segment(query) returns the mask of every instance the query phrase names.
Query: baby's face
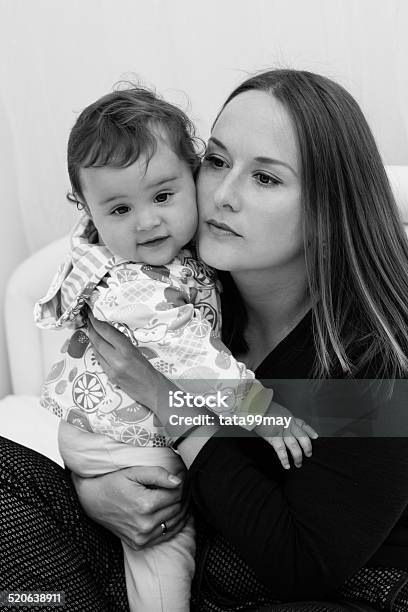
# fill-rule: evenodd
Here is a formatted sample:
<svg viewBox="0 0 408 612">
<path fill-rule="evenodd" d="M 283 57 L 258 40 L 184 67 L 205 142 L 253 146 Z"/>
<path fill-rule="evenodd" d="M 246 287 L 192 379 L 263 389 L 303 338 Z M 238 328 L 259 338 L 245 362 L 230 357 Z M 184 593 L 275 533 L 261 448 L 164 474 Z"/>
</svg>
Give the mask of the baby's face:
<svg viewBox="0 0 408 612">
<path fill-rule="evenodd" d="M 140 156 L 136 162 L 125 168 L 102 167 L 81 168 L 80 173 L 82 191 L 100 239 L 113 253 L 131 261 L 156 265 L 163 265 L 170 262 L 195 233 L 197 224 L 197 214 L 195 186 L 191 168 L 172 151 L 164 140 L 158 138 L 156 151 L 150 161 L 146 171 L 146 156 Z"/>
</svg>

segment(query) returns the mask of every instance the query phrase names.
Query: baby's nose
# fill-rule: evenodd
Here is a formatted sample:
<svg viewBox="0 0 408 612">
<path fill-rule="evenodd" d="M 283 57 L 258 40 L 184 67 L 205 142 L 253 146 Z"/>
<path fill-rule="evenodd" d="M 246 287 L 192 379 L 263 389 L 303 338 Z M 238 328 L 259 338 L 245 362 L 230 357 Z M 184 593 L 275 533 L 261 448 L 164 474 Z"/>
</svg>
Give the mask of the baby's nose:
<svg viewBox="0 0 408 612">
<path fill-rule="evenodd" d="M 149 231 L 156 227 L 160 225 L 160 219 L 157 214 L 154 210 L 147 210 L 140 213 L 136 216 L 135 227 L 138 232 Z"/>
</svg>

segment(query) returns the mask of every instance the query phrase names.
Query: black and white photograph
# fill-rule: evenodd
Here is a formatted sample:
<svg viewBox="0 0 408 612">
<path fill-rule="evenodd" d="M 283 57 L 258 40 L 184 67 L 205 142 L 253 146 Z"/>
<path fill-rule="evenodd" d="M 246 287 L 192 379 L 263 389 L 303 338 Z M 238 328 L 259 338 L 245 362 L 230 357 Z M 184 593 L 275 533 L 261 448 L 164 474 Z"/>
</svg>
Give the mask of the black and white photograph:
<svg viewBox="0 0 408 612">
<path fill-rule="evenodd" d="M 408 612 L 408 149 L 408 1 L 399 0 L 0 0 L 0 610 L 99 612 Z"/>
</svg>

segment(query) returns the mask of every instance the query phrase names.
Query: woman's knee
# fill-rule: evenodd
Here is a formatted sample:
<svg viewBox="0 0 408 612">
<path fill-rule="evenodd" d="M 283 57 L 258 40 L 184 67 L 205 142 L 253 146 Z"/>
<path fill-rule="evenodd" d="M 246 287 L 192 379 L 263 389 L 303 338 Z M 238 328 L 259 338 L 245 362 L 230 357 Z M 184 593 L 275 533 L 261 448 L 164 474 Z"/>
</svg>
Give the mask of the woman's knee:
<svg viewBox="0 0 408 612">
<path fill-rule="evenodd" d="M 74 493 L 69 474 L 57 464 L 46 457 L 32 450 L 0 436 L 0 488 L 6 489 L 21 498 L 27 497 L 38 502 L 42 501 L 46 503 L 50 496 L 58 492 L 59 496 L 67 496 L 71 498 Z"/>
</svg>

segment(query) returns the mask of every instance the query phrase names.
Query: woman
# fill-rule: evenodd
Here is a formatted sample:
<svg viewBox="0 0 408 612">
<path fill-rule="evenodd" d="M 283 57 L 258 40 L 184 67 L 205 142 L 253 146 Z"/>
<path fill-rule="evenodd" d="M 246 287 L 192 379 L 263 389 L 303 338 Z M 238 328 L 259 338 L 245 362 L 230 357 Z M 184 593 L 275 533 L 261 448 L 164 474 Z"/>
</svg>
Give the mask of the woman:
<svg viewBox="0 0 408 612">
<path fill-rule="evenodd" d="M 216 120 L 197 186 L 201 218 L 199 243 L 202 259 L 221 270 L 223 285 L 224 341 L 259 377 L 280 379 L 404 377 L 407 370 L 408 339 L 406 330 L 408 294 L 407 271 L 408 251 L 378 152 L 358 106 L 342 88 L 319 76 L 294 71 L 272 71 L 249 80 L 232 93 Z M 396 611 L 408 606 L 404 571 L 408 566 L 407 532 L 402 518 L 408 502 L 408 441 L 401 439 L 323 438 L 314 443 L 313 455 L 300 470 L 284 471 L 270 448 L 258 437 L 236 437 L 240 431 L 208 425 L 194 429 L 178 428 L 176 446 L 189 470 L 187 485 L 196 510 L 199 551 L 194 599 L 196 610 L 255 609 L 264 603 L 271 610 L 323 610 L 386 609 L 391 598 Z M 76 480 L 77 490 L 86 512 L 139 547 L 173 534 L 183 519 L 177 485 L 167 485 L 164 473 L 158 485 L 175 486 L 174 496 L 161 505 L 140 502 L 135 526 L 133 519 L 134 492 L 127 489 L 129 471 L 96 479 Z M 91 320 L 90 333 L 96 351 L 110 377 L 128 393 L 155 410 L 164 426 L 175 409 L 151 396 L 155 387 L 161 400 L 170 387 L 115 330 Z M 125 609 L 110 603 L 118 575 L 117 542 L 104 539 L 93 524 L 82 517 L 87 545 L 79 541 L 64 513 L 56 511 L 54 529 L 65 547 L 68 534 L 77 538 L 64 558 L 87 558 L 83 551 L 97 541 L 99 571 L 95 578 L 102 585 L 104 570 L 110 586 L 100 596 L 99 608 L 88 599 L 86 609 Z M 37 519 L 50 496 L 46 487 L 28 483 L 21 494 L 21 474 L 5 474 L 13 503 L 23 497 L 23 507 L 35 507 Z M 296 413 L 300 405 L 289 384 L 273 385 L 282 402 Z M 68 482 L 62 484 L 59 475 L 58 500 L 65 486 L 65 508 L 69 502 L 78 513 Z M 300 603 L 273 607 L 276 600 L 325 600 L 323 604 Z M 310 396 L 317 420 L 323 415 L 328 403 L 313 404 L 313 391 Z M 359 599 L 373 605 L 356 608 L 351 602 Z"/>
<path fill-rule="evenodd" d="M 231 94 L 215 122 L 197 184 L 200 214 L 199 248 L 202 259 L 223 271 L 224 339 L 239 358 L 256 371 L 257 378 L 346 378 L 361 379 L 405 377 L 407 370 L 408 250 L 383 167 L 368 126 L 354 100 L 341 87 L 319 76 L 293 71 L 273 71 L 248 80 Z M 284 474 L 260 439 L 223 438 L 209 425 L 179 439 L 178 450 L 189 469 L 189 484 L 201 535 L 206 528 L 205 559 L 198 557 L 197 607 L 247 605 L 262 601 L 361 597 L 380 607 L 396 582 L 403 581 L 408 564 L 407 531 L 402 517 L 408 505 L 407 439 L 393 439 L 344 437 L 321 439 L 314 443 L 313 457 L 299 470 Z M 164 424 L 175 411 L 164 401 L 155 402 L 150 389 L 159 387 L 162 399 L 166 397 L 166 383 L 113 331 L 94 322 L 96 332 L 91 339 L 111 378 L 129 393 L 151 407 Z M 367 436 L 378 421 L 379 390 L 368 394 L 364 384 L 347 396 L 349 424 L 350 433 Z M 327 384 L 315 394 L 308 388 L 301 401 L 316 399 L 315 416 L 329 433 L 337 433 L 332 423 L 323 422 L 336 398 Z M 297 415 L 302 406 L 286 384 L 276 387 L 280 401 Z M 390 414 L 397 400 L 383 402 Z M 245 569 L 237 555 L 251 567 L 255 575 Z"/>
</svg>

